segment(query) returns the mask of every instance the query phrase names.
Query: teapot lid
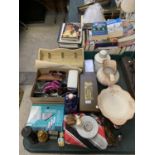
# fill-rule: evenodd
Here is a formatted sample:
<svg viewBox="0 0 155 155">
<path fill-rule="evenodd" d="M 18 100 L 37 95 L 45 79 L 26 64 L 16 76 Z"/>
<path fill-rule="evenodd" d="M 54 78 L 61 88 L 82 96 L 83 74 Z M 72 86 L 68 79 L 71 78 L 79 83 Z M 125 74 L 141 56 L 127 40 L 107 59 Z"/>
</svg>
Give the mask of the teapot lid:
<svg viewBox="0 0 155 155">
<path fill-rule="evenodd" d="M 100 52 L 95 55 L 95 60 L 100 63 L 103 63 L 103 60 L 107 60 L 106 59 L 110 60 L 111 59 L 110 56 L 106 50 L 101 50 Z"/>
</svg>

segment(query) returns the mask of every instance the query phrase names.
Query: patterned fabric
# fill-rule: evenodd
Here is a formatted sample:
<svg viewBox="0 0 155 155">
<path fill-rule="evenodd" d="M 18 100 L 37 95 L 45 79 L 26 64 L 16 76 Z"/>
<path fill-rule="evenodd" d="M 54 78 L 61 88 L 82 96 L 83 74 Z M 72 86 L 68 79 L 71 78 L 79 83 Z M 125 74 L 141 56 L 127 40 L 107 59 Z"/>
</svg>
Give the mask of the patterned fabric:
<svg viewBox="0 0 155 155">
<path fill-rule="evenodd" d="M 103 140 L 105 143 L 107 143 L 106 137 L 105 134 L 104 126 L 102 126 L 99 124 L 98 124 L 99 126 L 97 135 L 93 138 L 91 139 L 87 139 L 80 136 L 77 131 L 75 127 L 67 125 L 65 119 L 64 122 L 64 135 L 65 143 L 69 144 L 76 145 L 86 148 L 97 149 L 101 150 L 105 149 L 105 146 L 102 145 L 105 145 L 105 144 L 103 144 Z M 94 115 L 94 117 L 97 121 L 98 123 L 99 119 L 99 118 Z"/>
</svg>

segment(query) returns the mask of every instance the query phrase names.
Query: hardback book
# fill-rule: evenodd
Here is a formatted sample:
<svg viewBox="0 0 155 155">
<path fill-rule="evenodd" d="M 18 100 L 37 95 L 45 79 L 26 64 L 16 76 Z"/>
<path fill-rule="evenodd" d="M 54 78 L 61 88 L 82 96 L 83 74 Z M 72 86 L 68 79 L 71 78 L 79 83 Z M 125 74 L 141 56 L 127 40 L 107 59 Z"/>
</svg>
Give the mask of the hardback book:
<svg viewBox="0 0 155 155">
<path fill-rule="evenodd" d="M 73 44 L 65 43 L 59 43 L 59 47 L 62 48 L 78 48 L 81 47 L 77 44 Z"/>
<path fill-rule="evenodd" d="M 92 40 L 104 40 L 108 38 L 107 23 L 105 22 L 95 22 L 94 24 L 93 22 L 92 29 Z"/>
<path fill-rule="evenodd" d="M 129 40 L 131 41 L 119 42 L 118 45 L 120 47 L 124 47 L 128 46 L 135 45 L 135 40 Z"/>
<path fill-rule="evenodd" d="M 130 22 L 125 20 L 125 21 L 122 22 L 123 30 L 123 34 L 124 32 L 123 36 L 127 36 L 131 35 L 135 33 L 135 26 L 133 25 L 134 24 Z"/>
<path fill-rule="evenodd" d="M 135 39 L 135 34 L 131 34 L 133 35 L 126 36 L 118 39 L 119 44 L 121 42 L 123 42 L 130 41 Z"/>
<path fill-rule="evenodd" d="M 123 36 L 123 31 L 122 20 L 119 18 L 115 19 L 106 20 L 108 21 L 106 22 L 107 24 L 108 37 L 111 38 L 119 37 Z"/>
<path fill-rule="evenodd" d="M 70 33 L 70 27 L 68 28 L 66 28 L 66 23 L 63 23 L 60 31 L 58 39 L 58 43 L 65 43 L 76 44 L 74 43 L 79 44 L 81 44 L 82 40 L 82 32 L 81 32 L 78 34 L 76 34 L 76 32 L 72 32 L 75 33 L 75 36 L 77 36 L 77 37 L 73 37 L 74 35 L 73 35 L 71 31 Z M 78 30 L 81 31 L 81 29 Z M 65 31 L 65 36 L 64 34 Z"/>
<path fill-rule="evenodd" d="M 126 47 L 122 47 L 119 54 L 120 54 L 120 55 L 124 53 L 126 49 Z"/>
<path fill-rule="evenodd" d="M 84 29 L 82 32 L 82 47 L 85 48 L 86 35 Z"/>
<path fill-rule="evenodd" d="M 96 41 L 95 44 L 95 48 L 102 47 L 115 46 L 119 45 L 118 44 L 118 42 L 113 42 L 109 40 L 103 40 L 101 41 Z"/>
<path fill-rule="evenodd" d="M 80 25 L 82 24 L 78 23 L 66 23 L 63 31 L 62 38 L 63 39 L 67 39 L 65 40 L 70 39 L 74 39 L 72 40 L 77 39 L 78 40 L 80 36 L 81 30 L 81 26 Z"/>
</svg>

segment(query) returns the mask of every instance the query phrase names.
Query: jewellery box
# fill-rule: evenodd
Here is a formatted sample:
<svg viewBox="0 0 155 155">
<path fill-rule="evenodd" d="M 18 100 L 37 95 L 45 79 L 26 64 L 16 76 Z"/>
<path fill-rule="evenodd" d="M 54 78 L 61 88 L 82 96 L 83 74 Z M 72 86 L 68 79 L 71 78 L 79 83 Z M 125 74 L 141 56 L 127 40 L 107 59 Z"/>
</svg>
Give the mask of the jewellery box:
<svg viewBox="0 0 155 155">
<path fill-rule="evenodd" d="M 87 72 L 85 73 L 80 75 L 80 111 L 85 112 L 96 112 L 100 111 L 96 108 L 97 103 L 98 87 L 97 85 L 96 76 L 94 72 Z"/>
</svg>

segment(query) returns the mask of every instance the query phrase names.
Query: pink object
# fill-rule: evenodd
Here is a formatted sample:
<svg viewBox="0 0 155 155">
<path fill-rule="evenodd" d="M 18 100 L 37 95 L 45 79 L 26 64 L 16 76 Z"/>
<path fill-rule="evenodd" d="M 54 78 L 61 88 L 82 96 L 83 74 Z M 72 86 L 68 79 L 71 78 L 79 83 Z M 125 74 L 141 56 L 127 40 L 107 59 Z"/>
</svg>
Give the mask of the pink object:
<svg viewBox="0 0 155 155">
<path fill-rule="evenodd" d="M 46 92 L 50 90 L 56 90 L 60 88 L 60 82 L 56 81 L 53 81 L 48 83 L 44 86 L 43 91 L 44 92 Z"/>
<path fill-rule="evenodd" d="M 68 93 L 68 97 L 70 100 L 73 99 L 74 95 L 70 93 L 69 95 Z"/>
</svg>

